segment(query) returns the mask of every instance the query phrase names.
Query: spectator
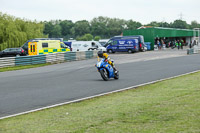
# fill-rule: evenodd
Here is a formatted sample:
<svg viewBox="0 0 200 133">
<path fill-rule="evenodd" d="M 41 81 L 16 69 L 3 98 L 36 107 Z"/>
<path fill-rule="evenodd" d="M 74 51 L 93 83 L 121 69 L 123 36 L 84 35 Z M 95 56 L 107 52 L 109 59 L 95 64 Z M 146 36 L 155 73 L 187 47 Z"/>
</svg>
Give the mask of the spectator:
<svg viewBox="0 0 200 133">
<path fill-rule="evenodd" d="M 175 42 L 175 44 L 179 51 L 179 40 Z"/>
<path fill-rule="evenodd" d="M 183 49 L 184 41 L 182 40 L 180 41 L 181 49 Z"/>
<path fill-rule="evenodd" d="M 175 43 L 177 42 L 173 41 L 171 43 L 171 47 L 173 50 L 176 46 Z"/>
<path fill-rule="evenodd" d="M 192 41 L 190 41 L 189 48 L 192 48 Z"/>
<path fill-rule="evenodd" d="M 159 40 L 157 40 L 157 45 L 160 50 L 161 48 L 161 44 Z"/>
<path fill-rule="evenodd" d="M 179 43 L 179 49 L 182 49 L 182 44 L 180 40 Z"/>
</svg>

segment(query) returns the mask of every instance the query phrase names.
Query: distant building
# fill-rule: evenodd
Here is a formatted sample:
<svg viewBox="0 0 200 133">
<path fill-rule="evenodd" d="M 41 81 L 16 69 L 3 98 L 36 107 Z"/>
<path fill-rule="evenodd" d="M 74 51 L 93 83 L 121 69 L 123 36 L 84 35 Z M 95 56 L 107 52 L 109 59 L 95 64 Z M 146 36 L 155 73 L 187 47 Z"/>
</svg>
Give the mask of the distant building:
<svg viewBox="0 0 200 133">
<path fill-rule="evenodd" d="M 157 40 L 172 41 L 179 40 L 183 40 L 185 44 L 189 44 L 190 42 L 194 40 L 194 30 L 184 29 L 167 28 L 157 27 L 145 26 L 143 26 L 135 30 L 124 30 L 123 32 L 123 36 L 139 35 L 143 35 L 144 37 L 144 41 L 147 42 L 151 42 L 151 50 L 155 49 L 154 48 L 154 45 Z"/>
</svg>

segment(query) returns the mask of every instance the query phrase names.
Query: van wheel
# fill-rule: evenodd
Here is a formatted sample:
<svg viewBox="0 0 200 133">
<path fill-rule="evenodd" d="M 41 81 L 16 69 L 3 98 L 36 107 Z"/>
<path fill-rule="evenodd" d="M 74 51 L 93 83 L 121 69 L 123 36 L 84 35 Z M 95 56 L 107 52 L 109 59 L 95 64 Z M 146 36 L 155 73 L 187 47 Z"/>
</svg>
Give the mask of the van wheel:
<svg viewBox="0 0 200 133">
<path fill-rule="evenodd" d="M 130 49 L 129 48 L 128 53 L 132 53 L 134 52 Z"/>
<path fill-rule="evenodd" d="M 143 46 L 142 52 L 145 52 L 146 51 L 144 47 Z"/>
<path fill-rule="evenodd" d="M 110 49 L 106 51 L 109 53 L 113 53 L 113 50 Z"/>
</svg>

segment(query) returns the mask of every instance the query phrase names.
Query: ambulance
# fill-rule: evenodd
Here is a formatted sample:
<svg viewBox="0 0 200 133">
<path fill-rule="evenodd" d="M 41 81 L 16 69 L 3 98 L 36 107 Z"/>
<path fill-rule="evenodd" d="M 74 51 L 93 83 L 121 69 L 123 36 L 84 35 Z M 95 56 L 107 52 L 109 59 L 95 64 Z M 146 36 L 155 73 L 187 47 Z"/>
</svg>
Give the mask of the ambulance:
<svg viewBox="0 0 200 133">
<path fill-rule="evenodd" d="M 33 55 L 39 55 L 46 54 L 55 53 L 62 52 L 66 52 L 70 51 L 69 47 L 64 44 L 64 43 L 59 40 L 33 40 L 28 42 L 28 46 L 27 51 L 28 55 L 32 56 Z"/>
</svg>

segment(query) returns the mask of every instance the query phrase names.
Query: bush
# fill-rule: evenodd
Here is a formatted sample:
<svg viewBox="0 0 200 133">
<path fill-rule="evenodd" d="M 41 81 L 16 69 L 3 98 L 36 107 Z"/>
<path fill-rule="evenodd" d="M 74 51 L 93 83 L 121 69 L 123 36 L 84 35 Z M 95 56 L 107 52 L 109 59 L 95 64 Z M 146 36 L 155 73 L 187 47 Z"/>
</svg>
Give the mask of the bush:
<svg viewBox="0 0 200 133">
<path fill-rule="evenodd" d="M 85 34 L 85 35 L 81 37 L 77 37 L 76 40 L 81 41 L 92 41 L 93 37 L 91 34 Z"/>
<path fill-rule="evenodd" d="M 94 40 L 97 41 L 98 41 L 102 38 L 99 36 L 95 36 Z"/>
</svg>

